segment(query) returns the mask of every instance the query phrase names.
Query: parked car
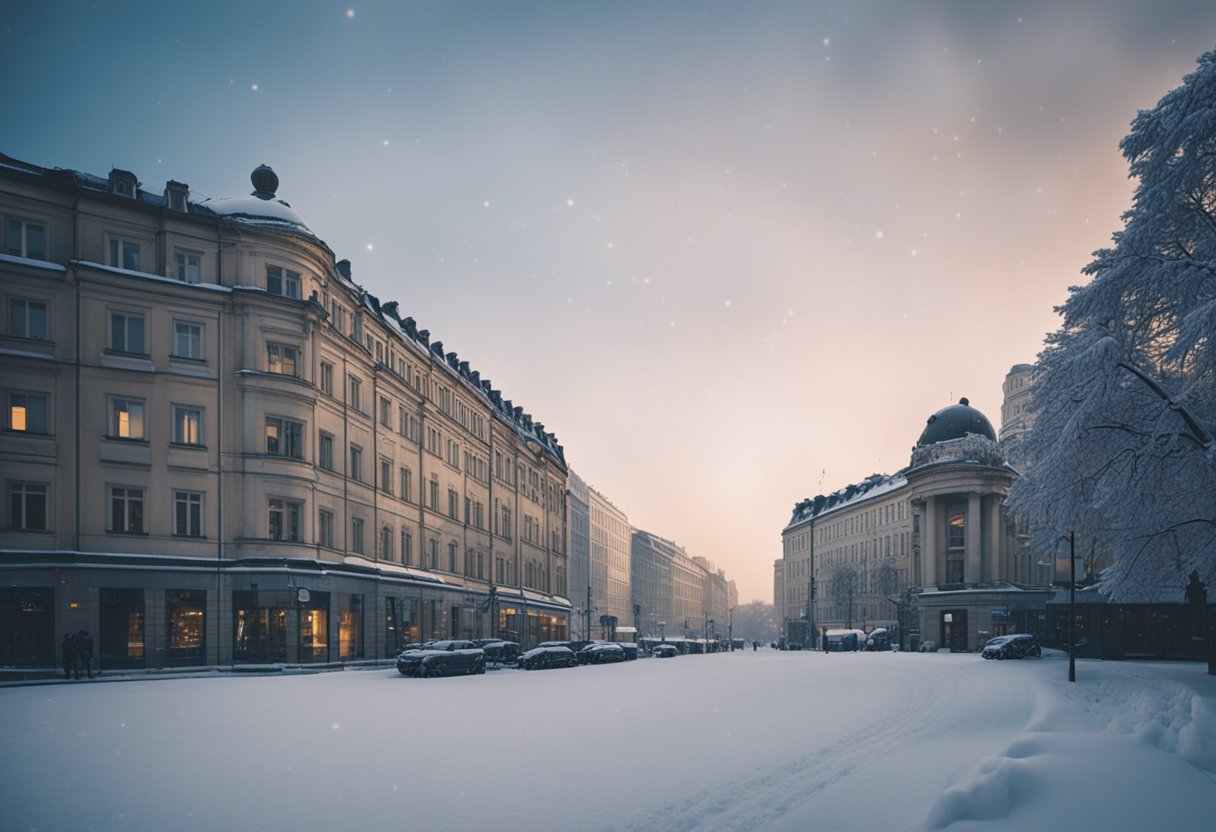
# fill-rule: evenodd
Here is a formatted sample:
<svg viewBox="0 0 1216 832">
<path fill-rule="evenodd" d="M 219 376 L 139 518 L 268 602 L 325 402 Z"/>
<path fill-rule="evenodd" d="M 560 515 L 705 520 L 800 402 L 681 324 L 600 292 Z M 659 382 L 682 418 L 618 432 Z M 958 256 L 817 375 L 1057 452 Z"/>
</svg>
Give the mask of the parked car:
<svg viewBox="0 0 1216 832">
<path fill-rule="evenodd" d="M 443 640 L 428 642 L 420 648 L 405 650 L 397 656 L 396 667 L 401 674 L 407 676 L 417 676 L 422 662 L 425 657 L 434 653 L 451 652 L 461 650 L 480 650 L 473 642 L 465 640 Z"/>
<path fill-rule="evenodd" d="M 503 664 L 509 664 L 517 661 L 521 653 L 520 646 L 517 642 L 501 640 L 486 640 L 481 646 L 485 654 L 486 663 Z"/>
<path fill-rule="evenodd" d="M 416 675 L 420 677 L 433 677 L 455 675 L 476 675 L 485 673 L 485 652 L 480 648 L 429 651 L 422 658 Z"/>
<path fill-rule="evenodd" d="M 883 628 L 877 628 L 869 633 L 866 638 L 864 649 L 867 651 L 889 651 L 891 647 L 890 637 L 887 629 Z"/>
<path fill-rule="evenodd" d="M 637 644 L 632 642 L 617 642 L 624 652 L 626 660 L 636 660 L 639 655 L 639 649 Z"/>
<path fill-rule="evenodd" d="M 568 647 L 560 646 L 541 646 L 521 654 L 518 661 L 518 666 L 526 670 L 531 670 L 558 667 L 575 667 L 578 663 L 575 654 Z"/>
<path fill-rule="evenodd" d="M 599 642 L 586 645 L 576 653 L 576 659 L 581 664 L 593 664 L 612 663 L 626 661 L 625 650 L 619 644 L 608 642 Z"/>
<path fill-rule="evenodd" d="M 658 644 L 651 650 L 651 655 L 656 658 L 671 658 L 678 655 L 678 650 L 674 645 L 668 644 Z"/>
<path fill-rule="evenodd" d="M 1041 657 L 1042 651 L 1034 635 L 1026 634 L 1010 634 L 1012 635 L 999 636 L 988 641 L 980 653 L 984 659 L 1020 659 L 1028 657 Z"/>
</svg>

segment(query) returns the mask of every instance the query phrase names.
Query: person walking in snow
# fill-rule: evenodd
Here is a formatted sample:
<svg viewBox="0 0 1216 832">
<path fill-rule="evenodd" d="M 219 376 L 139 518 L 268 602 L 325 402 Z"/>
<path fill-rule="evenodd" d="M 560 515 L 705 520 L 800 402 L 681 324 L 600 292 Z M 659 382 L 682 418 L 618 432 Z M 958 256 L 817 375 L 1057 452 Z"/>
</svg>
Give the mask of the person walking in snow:
<svg viewBox="0 0 1216 832">
<path fill-rule="evenodd" d="M 69 633 L 64 636 L 62 644 L 62 659 L 65 679 L 70 679 L 73 673 L 79 678 L 79 673 L 77 665 L 77 651 L 76 638 L 74 634 Z"/>
<path fill-rule="evenodd" d="M 82 664 L 86 670 L 88 678 L 92 678 L 91 664 L 94 650 L 94 644 L 92 639 L 86 630 L 81 630 L 78 634 L 76 640 L 76 646 L 78 657 L 78 664 L 76 678 L 79 678 L 79 665 Z"/>
</svg>

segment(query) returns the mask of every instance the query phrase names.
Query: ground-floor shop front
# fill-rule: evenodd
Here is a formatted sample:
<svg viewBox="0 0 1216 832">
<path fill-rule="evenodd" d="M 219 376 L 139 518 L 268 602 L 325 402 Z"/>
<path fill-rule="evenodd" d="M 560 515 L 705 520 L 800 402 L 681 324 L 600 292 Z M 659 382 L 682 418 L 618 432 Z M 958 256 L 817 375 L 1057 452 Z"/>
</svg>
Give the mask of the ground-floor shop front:
<svg viewBox="0 0 1216 832">
<path fill-rule="evenodd" d="M 1054 592 L 1049 588 L 1025 588 L 1008 584 L 942 591 L 926 591 L 913 596 L 912 618 L 919 628 L 911 633 L 910 650 L 932 642 L 932 649 L 948 649 L 952 652 L 978 652 L 990 638 L 1016 633 L 1031 633 L 1042 639 L 1046 629 L 1046 604 Z"/>
<path fill-rule="evenodd" d="M 428 573 L 381 570 L 312 561 L 280 559 L 200 562 L 182 558 L 122 558 L 120 563 L 102 556 L 50 556 L 37 563 L 5 562 L 0 597 L 0 668 L 60 668 L 74 638 L 84 631 L 94 644 L 91 670 L 156 669 L 235 665 L 313 665 L 391 659 L 406 644 L 441 638 L 508 637 L 527 648 L 544 641 L 568 638 L 569 606 L 560 600 L 518 591 L 460 586 Z"/>
</svg>

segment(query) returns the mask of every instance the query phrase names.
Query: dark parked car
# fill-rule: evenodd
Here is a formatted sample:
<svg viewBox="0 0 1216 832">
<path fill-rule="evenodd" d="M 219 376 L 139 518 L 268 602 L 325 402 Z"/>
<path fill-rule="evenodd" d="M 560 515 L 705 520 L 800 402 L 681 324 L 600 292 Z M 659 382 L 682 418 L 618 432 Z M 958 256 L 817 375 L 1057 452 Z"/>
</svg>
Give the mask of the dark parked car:
<svg viewBox="0 0 1216 832">
<path fill-rule="evenodd" d="M 426 656 L 436 653 L 451 652 L 461 650 L 477 650 L 481 652 L 473 642 L 465 640 L 444 640 L 428 642 L 420 648 L 405 650 L 397 656 L 396 667 L 401 674 L 407 676 L 417 676 L 423 660 Z M 482 661 L 484 664 L 484 654 L 482 654 Z"/>
<path fill-rule="evenodd" d="M 639 653 L 637 644 L 630 642 L 620 642 L 618 643 L 624 652 L 626 660 L 637 660 Z"/>
<path fill-rule="evenodd" d="M 1028 657 L 1041 657 L 1041 649 L 1034 635 L 1026 634 L 1013 634 L 994 638 L 987 642 L 981 653 L 983 659 L 1020 659 Z"/>
<path fill-rule="evenodd" d="M 485 652 L 480 648 L 437 651 L 424 651 L 428 654 L 422 657 L 416 675 L 420 677 L 434 677 L 454 675 L 473 675 L 485 673 Z"/>
<path fill-rule="evenodd" d="M 666 644 L 659 644 L 652 649 L 651 653 L 654 658 L 669 658 L 674 657 L 678 654 L 678 650 L 674 645 Z"/>
<path fill-rule="evenodd" d="M 518 642 L 500 640 L 486 640 L 480 645 L 485 653 L 486 662 L 496 664 L 508 664 L 517 662 L 521 652 Z"/>
<path fill-rule="evenodd" d="M 578 664 L 575 654 L 568 647 L 560 646 L 545 647 L 541 646 L 523 653 L 519 658 L 518 663 L 519 667 L 528 670 L 541 669 L 557 667 L 572 667 Z"/>
<path fill-rule="evenodd" d="M 607 642 L 599 642 L 586 645 L 576 653 L 576 659 L 581 664 L 596 664 L 622 662 L 626 660 L 625 650 L 620 644 Z"/>
</svg>

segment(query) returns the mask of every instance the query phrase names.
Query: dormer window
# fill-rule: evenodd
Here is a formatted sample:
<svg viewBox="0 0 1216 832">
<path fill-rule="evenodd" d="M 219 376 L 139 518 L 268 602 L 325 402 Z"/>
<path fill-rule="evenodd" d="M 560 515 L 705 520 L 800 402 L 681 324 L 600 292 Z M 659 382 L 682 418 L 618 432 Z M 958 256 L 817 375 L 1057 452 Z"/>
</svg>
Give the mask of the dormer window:
<svg viewBox="0 0 1216 832">
<path fill-rule="evenodd" d="M 110 190 L 114 195 L 133 199 L 136 195 L 136 190 L 139 184 L 137 178 L 133 173 L 114 168 L 109 175 Z"/>
<path fill-rule="evenodd" d="M 164 196 L 166 206 L 171 210 L 186 213 L 188 210 L 188 200 L 189 190 L 188 185 L 172 180 L 166 181 Z"/>
</svg>

